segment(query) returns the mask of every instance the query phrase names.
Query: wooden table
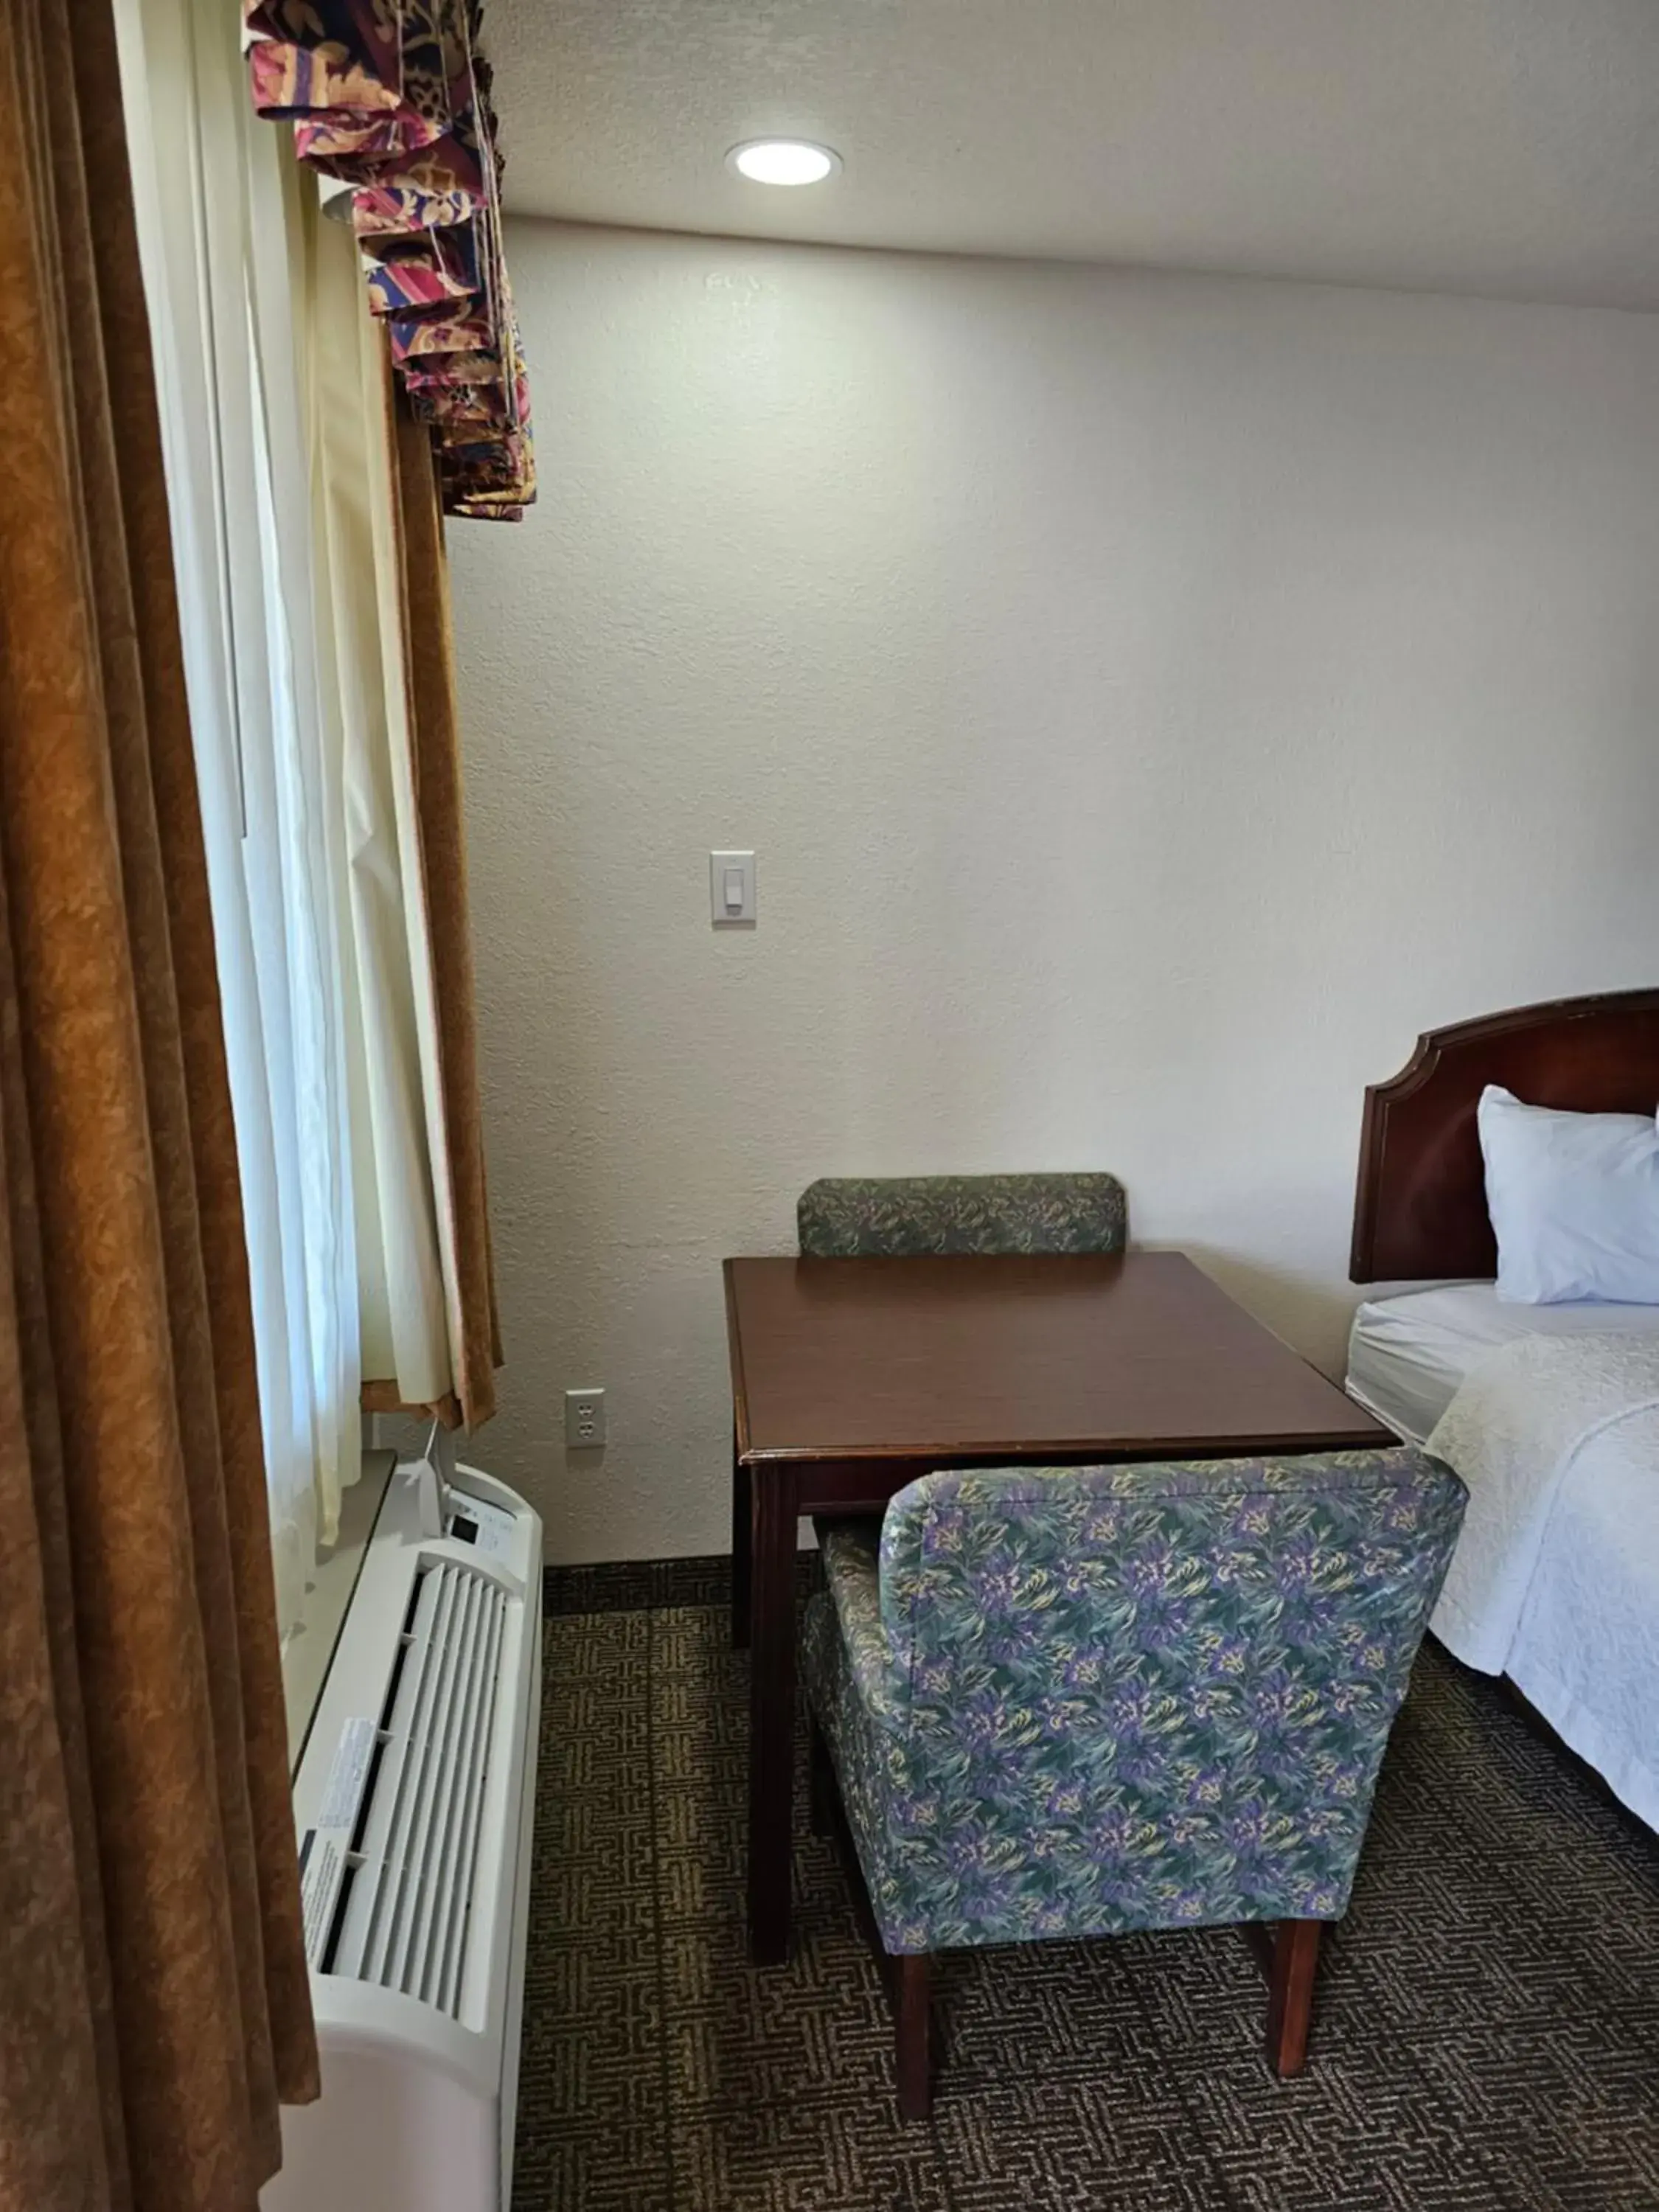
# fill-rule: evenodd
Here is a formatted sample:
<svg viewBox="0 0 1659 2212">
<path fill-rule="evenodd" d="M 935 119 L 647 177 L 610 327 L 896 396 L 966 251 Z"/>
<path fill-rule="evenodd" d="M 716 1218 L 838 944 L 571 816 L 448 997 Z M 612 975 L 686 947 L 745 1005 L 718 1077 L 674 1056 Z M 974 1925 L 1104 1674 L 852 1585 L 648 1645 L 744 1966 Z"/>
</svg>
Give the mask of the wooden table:
<svg viewBox="0 0 1659 2212">
<path fill-rule="evenodd" d="M 751 1650 L 748 1908 L 750 1955 L 757 1964 L 783 1960 L 789 1941 L 795 1669 L 794 1587 L 799 1518 L 811 1512 L 875 1512 L 919 1474 L 947 1466 L 1097 1463 L 1164 1457 L 1232 1456 L 1387 1446 L 1395 1438 L 1174 1252 L 1122 1255 L 815 1260 L 741 1257 L 724 1262 L 733 1401 L 733 1637 Z"/>
</svg>

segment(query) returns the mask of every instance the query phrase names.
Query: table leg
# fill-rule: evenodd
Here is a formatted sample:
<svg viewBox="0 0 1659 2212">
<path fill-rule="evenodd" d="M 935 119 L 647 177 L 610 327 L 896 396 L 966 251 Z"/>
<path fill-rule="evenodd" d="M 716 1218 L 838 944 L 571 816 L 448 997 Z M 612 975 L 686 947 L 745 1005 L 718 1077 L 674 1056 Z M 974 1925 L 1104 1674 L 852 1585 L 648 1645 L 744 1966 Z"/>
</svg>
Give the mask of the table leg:
<svg viewBox="0 0 1659 2212">
<path fill-rule="evenodd" d="M 798 1516 L 796 1474 L 787 1467 L 765 1467 L 750 1477 L 752 1548 L 748 1916 L 750 1956 L 757 1966 L 782 1963 L 788 1953 L 792 1873 L 794 1686 L 796 1668 L 794 1577 Z"/>
<path fill-rule="evenodd" d="M 732 1446 L 732 1502 L 731 1635 L 734 1649 L 747 1649 L 750 1638 L 751 1578 L 751 1477 L 750 1468 L 740 1461 L 735 1428 Z"/>
</svg>

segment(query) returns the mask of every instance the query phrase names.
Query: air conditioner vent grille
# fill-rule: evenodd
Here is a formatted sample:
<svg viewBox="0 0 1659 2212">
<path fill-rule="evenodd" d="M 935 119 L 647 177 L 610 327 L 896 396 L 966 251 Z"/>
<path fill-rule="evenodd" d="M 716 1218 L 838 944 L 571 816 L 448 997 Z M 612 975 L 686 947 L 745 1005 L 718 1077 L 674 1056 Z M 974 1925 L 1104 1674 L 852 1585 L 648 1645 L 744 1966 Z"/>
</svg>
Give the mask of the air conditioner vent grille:
<svg viewBox="0 0 1659 2212">
<path fill-rule="evenodd" d="M 468 1565 L 441 1559 L 422 1569 L 381 1725 L 382 1740 L 329 1972 L 405 1993 L 459 2020 L 468 1924 L 508 1600 L 500 1585 Z"/>
</svg>

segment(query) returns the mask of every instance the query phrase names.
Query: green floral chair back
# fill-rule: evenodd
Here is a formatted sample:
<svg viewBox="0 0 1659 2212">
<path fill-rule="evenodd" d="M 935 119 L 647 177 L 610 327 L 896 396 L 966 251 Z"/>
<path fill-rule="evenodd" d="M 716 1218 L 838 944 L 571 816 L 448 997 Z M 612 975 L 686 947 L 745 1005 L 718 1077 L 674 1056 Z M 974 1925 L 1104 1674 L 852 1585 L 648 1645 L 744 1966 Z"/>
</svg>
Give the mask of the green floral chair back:
<svg viewBox="0 0 1659 2212">
<path fill-rule="evenodd" d="M 1123 1249 L 1127 1231 L 1124 1188 L 1115 1176 L 1102 1172 L 1012 1175 L 823 1179 L 812 1183 L 798 1201 L 799 1247 L 805 1256 L 1111 1253 Z"/>
<path fill-rule="evenodd" d="M 869 1523 L 825 1529 L 825 1589 L 809 1609 L 805 1670 L 815 1711 L 830 1744 L 884 1945 L 891 1953 L 1211 1923 L 1339 1918 L 1346 1906 L 1385 1746 L 1462 1521 L 1466 1493 L 1455 1474 L 1419 1451 L 1405 1448 L 1297 1457 L 1049 1470 L 954 1471 L 927 1475 L 893 1498 L 878 1541 Z"/>
</svg>

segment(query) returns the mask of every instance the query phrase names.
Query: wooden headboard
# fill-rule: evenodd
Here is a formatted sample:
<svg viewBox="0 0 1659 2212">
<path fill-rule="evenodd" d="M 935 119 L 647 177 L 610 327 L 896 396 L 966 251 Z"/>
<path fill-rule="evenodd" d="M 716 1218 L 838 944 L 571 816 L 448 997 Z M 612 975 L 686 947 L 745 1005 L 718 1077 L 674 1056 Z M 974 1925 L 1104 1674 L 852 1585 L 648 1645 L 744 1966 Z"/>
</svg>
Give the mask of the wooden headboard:
<svg viewBox="0 0 1659 2212">
<path fill-rule="evenodd" d="M 1579 1111 L 1653 1113 L 1659 1100 L 1659 988 L 1547 1002 L 1500 1012 L 1424 1034 L 1403 1071 L 1366 1091 L 1351 1255 L 1350 1279 L 1359 1283 L 1412 1279 L 1490 1278 L 1496 1273 L 1496 1250 L 1488 1216 L 1475 1116 L 1480 1093 L 1487 1083 L 1501 1084 L 1526 1103 Z"/>
</svg>

